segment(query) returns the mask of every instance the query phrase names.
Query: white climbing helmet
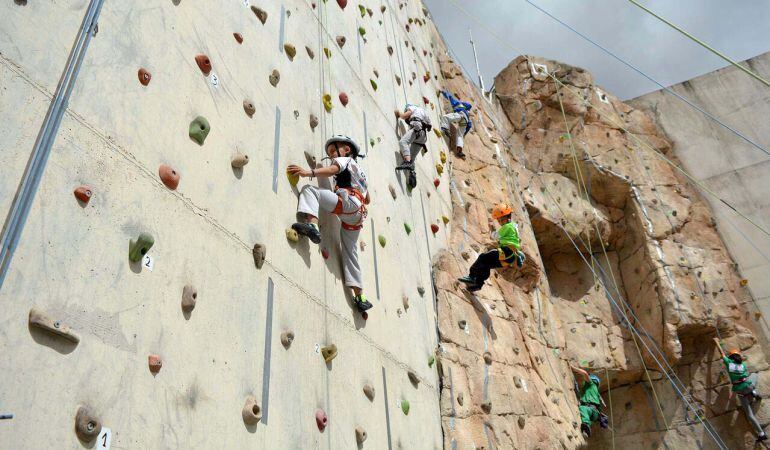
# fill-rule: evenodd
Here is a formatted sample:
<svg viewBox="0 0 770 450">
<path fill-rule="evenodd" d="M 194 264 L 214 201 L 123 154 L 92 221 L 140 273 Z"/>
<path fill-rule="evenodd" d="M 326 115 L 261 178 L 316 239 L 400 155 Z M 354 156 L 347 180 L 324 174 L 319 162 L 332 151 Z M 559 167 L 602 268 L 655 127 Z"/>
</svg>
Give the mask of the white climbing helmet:
<svg viewBox="0 0 770 450">
<path fill-rule="evenodd" d="M 409 103 L 407 103 L 404 108 L 404 112 L 408 111 L 410 106 L 414 106 L 417 107 L 417 105 Z"/>
<path fill-rule="evenodd" d="M 360 148 L 353 139 L 345 135 L 339 134 L 333 136 L 327 140 L 324 146 L 324 152 L 330 144 L 341 142 L 350 145 L 352 152 L 352 156 L 354 159 L 360 156 Z"/>
</svg>

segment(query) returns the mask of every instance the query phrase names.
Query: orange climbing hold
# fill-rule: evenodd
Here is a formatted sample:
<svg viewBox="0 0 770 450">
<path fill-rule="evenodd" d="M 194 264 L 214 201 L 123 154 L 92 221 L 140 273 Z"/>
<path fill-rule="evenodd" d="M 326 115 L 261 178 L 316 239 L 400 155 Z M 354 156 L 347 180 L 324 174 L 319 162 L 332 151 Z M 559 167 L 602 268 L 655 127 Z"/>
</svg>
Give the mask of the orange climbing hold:
<svg viewBox="0 0 770 450">
<path fill-rule="evenodd" d="M 174 190 L 177 188 L 180 180 L 180 174 L 170 166 L 163 164 L 159 165 L 159 175 L 162 181 L 169 189 Z"/>
<path fill-rule="evenodd" d="M 203 54 L 198 54 L 195 58 L 196 63 L 200 69 L 205 75 L 209 75 L 212 68 L 212 65 L 210 60 L 207 56 Z"/>
<path fill-rule="evenodd" d="M 138 77 L 139 81 L 143 86 L 147 86 L 150 83 L 151 79 L 151 74 L 146 69 L 142 68 L 141 67 L 138 71 Z"/>
<path fill-rule="evenodd" d="M 77 200 L 86 204 L 89 202 L 92 195 L 92 187 L 85 185 L 81 185 L 74 190 L 74 194 Z"/>
</svg>

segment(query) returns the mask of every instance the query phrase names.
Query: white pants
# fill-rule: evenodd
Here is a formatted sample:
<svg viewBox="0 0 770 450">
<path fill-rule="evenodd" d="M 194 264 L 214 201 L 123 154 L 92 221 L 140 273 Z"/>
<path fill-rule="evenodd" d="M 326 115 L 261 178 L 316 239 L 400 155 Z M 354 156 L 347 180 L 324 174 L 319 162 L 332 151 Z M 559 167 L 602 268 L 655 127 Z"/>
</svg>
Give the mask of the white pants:
<svg viewBox="0 0 770 450">
<path fill-rule="evenodd" d="M 297 210 L 298 212 L 318 217 L 321 210 L 332 214 L 341 200 L 342 214 L 337 214 L 341 222 L 353 225 L 358 224 L 362 219 L 360 208 L 361 204 L 359 199 L 350 195 L 346 190 L 340 189 L 335 193 L 329 190 L 319 188 L 315 186 L 305 185 L 300 192 Z M 345 286 L 350 287 L 363 288 L 362 274 L 358 259 L 358 249 L 357 242 L 361 230 L 350 230 L 340 227 L 340 239 L 342 247 L 342 261 Z"/>
<path fill-rule="evenodd" d="M 456 124 L 457 128 L 455 147 L 463 148 L 464 143 L 463 138 L 465 129 L 467 126 L 467 122 L 464 114 L 455 112 L 444 114 L 441 118 L 441 126 L 442 130 L 450 130 L 450 124 Z M 448 140 L 451 137 L 447 136 Z"/>
<path fill-rule="evenodd" d="M 400 144 L 400 150 L 403 157 L 411 157 L 412 155 L 417 156 L 427 141 L 427 134 L 423 127 L 421 122 L 417 121 L 410 122 L 407 130 L 401 138 L 399 142 Z"/>
</svg>

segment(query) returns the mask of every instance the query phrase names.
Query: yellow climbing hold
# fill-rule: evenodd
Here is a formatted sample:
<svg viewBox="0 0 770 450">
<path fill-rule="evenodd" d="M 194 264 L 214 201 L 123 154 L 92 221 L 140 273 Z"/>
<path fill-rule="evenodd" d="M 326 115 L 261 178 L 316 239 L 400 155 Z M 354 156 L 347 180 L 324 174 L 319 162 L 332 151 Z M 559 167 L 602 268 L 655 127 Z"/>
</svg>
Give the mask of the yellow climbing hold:
<svg viewBox="0 0 770 450">
<path fill-rule="evenodd" d="M 383 235 L 379 235 L 378 238 L 378 240 L 381 246 L 384 247 L 385 247 L 386 243 L 387 242 L 385 237 Z"/>
<path fill-rule="evenodd" d="M 439 130 L 435 128 L 433 128 L 433 130 L 435 134 L 438 138 L 441 138 L 442 136 L 442 132 Z"/>
<path fill-rule="evenodd" d="M 325 54 L 327 58 L 331 58 L 331 52 L 329 48 L 325 47 L 324 48 L 324 54 Z"/>
<path fill-rule="evenodd" d="M 440 160 L 442 164 L 445 164 L 447 160 L 447 156 L 445 152 L 443 151 L 441 151 L 440 154 Z"/>
<path fill-rule="evenodd" d="M 748 285 L 748 279 L 742 279 L 740 280 L 740 284 L 743 288 L 744 287 Z"/>
<path fill-rule="evenodd" d="M 442 175 L 444 170 L 443 165 L 439 164 L 436 164 L 436 170 L 438 174 L 438 175 Z"/>
<path fill-rule="evenodd" d="M 444 225 L 447 225 L 449 221 L 449 218 L 446 216 L 442 216 L 442 221 Z"/>
<path fill-rule="evenodd" d="M 299 236 L 297 232 L 293 229 L 290 228 L 285 230 L 287 240 L 288 240 L 292 242 L 298 242 L 299 240 Z"/>
<path fill-rule="evenodd" d="M 332 100 L 332 98 L 330 94 L 324 94 L 323 99 L 323 103 L 325 108 L 328 113 L 330 113 L 333 107 Z"/>
<path fill-rule="evenodd" d="M 298 184 L 300 176 L 296 174 L 293 174 L 287 170 L 286 173 L 287 178 L 290 184 L 294 187 Z"/>
</svg>

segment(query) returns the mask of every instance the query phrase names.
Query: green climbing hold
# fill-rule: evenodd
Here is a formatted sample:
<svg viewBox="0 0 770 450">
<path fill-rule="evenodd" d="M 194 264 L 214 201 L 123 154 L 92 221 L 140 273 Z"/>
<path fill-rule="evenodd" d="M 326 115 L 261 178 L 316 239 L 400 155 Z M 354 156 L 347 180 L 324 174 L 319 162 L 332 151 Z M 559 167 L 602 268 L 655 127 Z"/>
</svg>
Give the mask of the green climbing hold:
<svg viewBox="0 0 770 450">
<path fill-rule="evenodd" d="M 372 87 L 376 92 L 378 85 L 377 87 L 377 83 L 374 80 L 370 79 L 370 82 Z"/>
<path fill-rule="evenodd" d="M 361 16 L 361 17 L 365 17 L 366 13 L 366 9 L 363 5 L 359 4 L 358 6 Z"/>
<path fill-rule="evenodd" d="M 375 143 L 375 140 L 372 138 L 371 137 L 369 142 L 371 147 L 374 147 Z"/>
<path fill-rule="evenodd" d="M 131 239 L 129 249 L 129 260 L 132 262 L 137 262 L 141 261 L 143 257 L 150 249 L 154 245 L 154 240 L 153 236 L 148 233 L 141 233 L 137 239 Z"/>
<path fill-rule="evenodd" d="M 189 128 L 189 137 L 200 145 L 203 145 L 206 138 L 209 133 L 210 129 L 210 125 L 206 118 L 198 116 L 190 123 Z"/>
<path fill-rule="evenodd" d="M 408 415 L 410 409 L 410 405 L 408 400 L 401 400 L 401 406 L 402 412 L 406 415 Z"/>
<path fill-rule="evenodd" d="M 410 234 L 412 230 L 410 225 L 406 223 L 404 223 L 404 228 L 407 234 Z"/>
<path fill-rule="evenodd" d="M 428 360 L 428 366 L 432 368 L 432 367 L 435 362 L 435 356 L 431 355 Z"/>
<path fill-rule="evenodd" d="M 387 242 L 385 237 L 383 235 L 379 235 L 378 238 L 378 240 L 381 246 L 384 247 L 385 247 L 386 243 Z"/>
<path fill-rule="evenodd" d="M 366 32 L 365 28 L 361 26 L 358 29 L 359 34 L 363 37 L 366 33 Z"/>
</svg>

